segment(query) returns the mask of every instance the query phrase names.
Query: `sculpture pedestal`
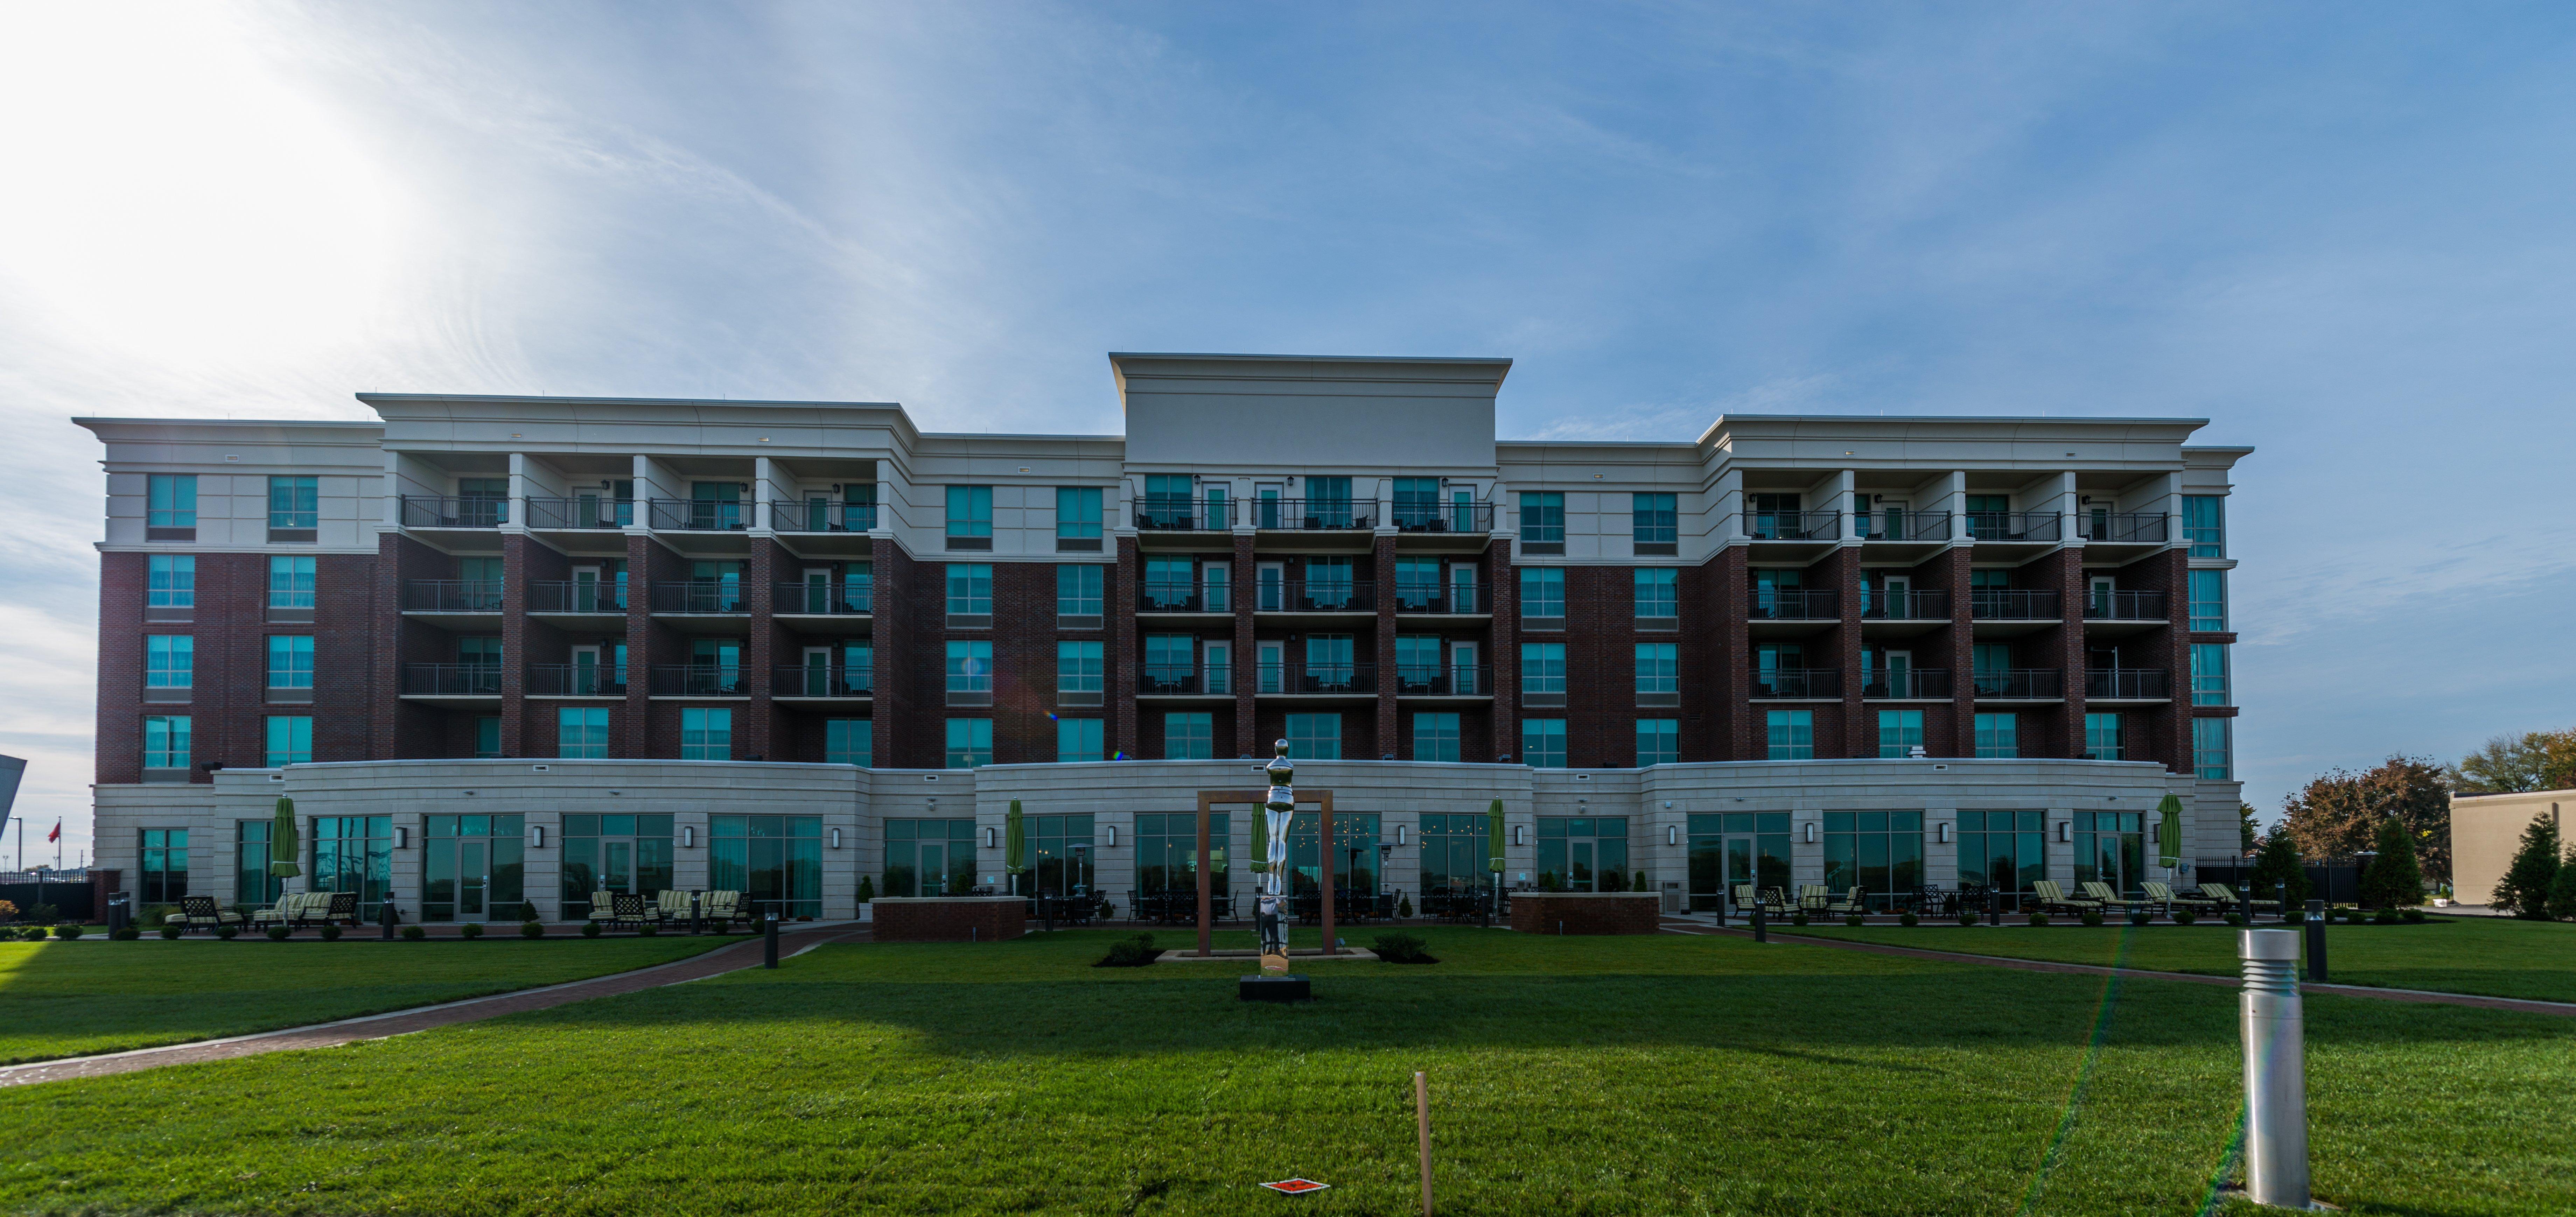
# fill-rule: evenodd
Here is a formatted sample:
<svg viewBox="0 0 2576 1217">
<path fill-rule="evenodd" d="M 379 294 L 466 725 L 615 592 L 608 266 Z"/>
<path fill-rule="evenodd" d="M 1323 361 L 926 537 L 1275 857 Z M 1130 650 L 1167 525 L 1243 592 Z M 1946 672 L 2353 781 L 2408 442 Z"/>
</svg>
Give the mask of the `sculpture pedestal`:
<svg viewBox="0 0 2576 1217">
<path fill-rule="evenodd" d="M 1312 1000 L 1310 983 L 1306 976 L 1297 974 L 1247 975 L 1240 978 L 1238 996 L 1243 1001 L 1291 1002 Z"/>
</svg>

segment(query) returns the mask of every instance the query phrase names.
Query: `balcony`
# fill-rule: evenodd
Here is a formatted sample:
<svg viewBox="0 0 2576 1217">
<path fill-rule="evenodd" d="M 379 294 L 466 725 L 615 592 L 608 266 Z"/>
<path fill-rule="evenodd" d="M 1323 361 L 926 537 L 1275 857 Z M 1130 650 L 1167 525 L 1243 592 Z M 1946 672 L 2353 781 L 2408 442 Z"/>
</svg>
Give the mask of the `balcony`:
<svg viewBox="0 0 2576 1217">
<path fill-rule="evenodd" d="M 1972 618 L 1983 621 L 2054 621 L 2060 618 L 2060 596 L 2056 590 L 2005 588 L 1978 588 L 1970 591 Z"/>
<path fill-rule="evenodd" d="M 1841 695 L 1840 671 L 1836 669 L 1816 668 L 1758 670 L 1754 675 L 1751 696 L 1755 699 L 1838 699 Z"/>
<path fill-rule="evenodd" d="M 780 582 L 774 585 L 773 613 L 777 615 L 864 615 L 873 613 L 873 579 L 845 578 L 839 581 Z"/>
<path fill-rule="evenodd" d="M 994 703 L 994 694 L 991 684 L 991 676 L 987 673 L 975 676 L 962 677 L 952 675 L 949 679 L 945 695 L 945 705 L 952 707 L 991 707 Z"/>
<path fill-rule="evenodd" d="M 496 580 L 406 580 L 403 589 L 403 611 L 423 613 L 497 613 L 502 610 L 504 582 Z"/>
<path fill-rule="evenodd" d="M 749 694 L 745 670 L 738 665 L 730 666 L 711 664 L 658 664 L 650 666 L 648 694 L 657 697 L 745 697 Z"/>
<path fill-rule="evenodd" d="M 1258 529 L 1274 531 L 1374 530 L 1378 515 L 1378 503 L 1367 500 L 1282 498 L 1255 500 L 1244 505 L 1244 511 Z"/>
<path fill-rule="evenodd" d="M 1399 696 L 1432 697 L 1491 697 L 1494 692 L 1491 665 L 1457 664 L 1399 664 L 1397 670 L 1397 692 Z"/>
<path fill-rule="evenodd" d="M 1755 620 L 1833 620 L 1839 617 L 1839 592 L 1833 589 L 1769 588 L 1755 587 L 1750 594 L 1749 617 Z"/>
<path fill-rule="evenodd" d="M 1747 536 L 1756 541 L 1830 541 L 1839 539 L 1841 532 L 1841 513 L 1834 511 L 1755 511 L 1746 515 Z"/>
<path fill-rule="evenodd" d="M 2086 673 L 2086 699 L 2091 700 L 2125 700 L 2158 701 L 2170 699 L 2171 673 L 2162 669 L 2089 669 Z"/>
<path fill-rule="evenodd" d="M 773 501 L 769 503 L 770 526 L 774 531 L 784 533 L 866 533 L 877 527 L 878 507 L 875 503 L 848 503 L 817 499 L 799 503 L 791 501 Z"/>
<path fill-rule="evenodd" d="M 528 609 L 530 613 L 578 614 L 606 616 L 626 614 L 627 600 L 624 584 L 611 581 L 544 581 L 529 583 Z"/>
<path fill-rule="evenodd" d="M 1313 613 L 1361 613 L 1375 611 L 1373 581 L 1322 581 L 1288 580 L 1261 584 L 1256 589 L 1256 610 L 1262 612 Z"/>
<path fill-rule="evenodd" d="M 1489 503 L 1450 503 L 1399 501 L 1393 505 L 1389 518 L 1394 527 L 1404 533 L 1455 534 L 1473 535 L 1491 533 L 1493 525 L 1493 505 Z"/>
<path fill-rule="evenodd" d="M 649 525 L 655 530 L 672 531 L 722 532 L 744 531 L 749 527 L 753 504 L 736 501 L 677 499 L 651 499 L 647 501 Z"/>
<path fill-rule="evenodd" d="M 2077 516 L 2078 535 L 2086 542 L 2120 544 L 2164 544 L 2168 538 L 2168 516 L 2164 513 L 2123 513 L 2103 511 L 2088 511 Z"/>
<path fill-rule="evenodd" d="M 1949 596 L 1947 590 L 1918 590 L 1896 591 L 1874 590 L 1864 592 L 1863 620 L 1947 621 L 1950 615 Z"/>
<path fill-rule="evenodd" d="M 529 666 L 527 695 L 538 697 L 624 697 L 628 691 L 624 671 L 612 665 L 586 664 L 545 664 Z"/>
<path fill-rule="evenodd" d="M 652 588 L 652 612 L 659 614 L 740 614 L 748 611 L 740 583 L 728 581 L 661 582 Z"/>
<path fill-rule="evenodd" d="M 2006 669 L 1981 671 L 1973 674 L 1973 695 L 1980 700 L 2062 700 L 2062 671 L 2057 669 Z"/>
<path fill-rule="evenodd" d="M 1226 598 L 1222 592 L 1211 598 L 1197 582 L 1160 580 L 1147 580 L 1139 585 L 1138 611 L 1144 613 L 1196 613 L 1229 611 L 1220 605 Z"/>
<path fill-rule="evenodd" d="M 631 526 L 635 519 L 635 501 L 598 495 L 571 497 L 530 497 L 526 499 L 527 523 L 533 530 L 613 530 Z"/>
<path fill-rule="evenodd" d="M 872 696 L 873 666 L 780 665 L 773 668 L 772 693 L 773 698 L 867 698 Z"/>
<path fill-rule="evenodd" d="M 502 669 L 494 664 L 413 663 L 402 665 L 399 687 L 401 694 L 407 696 L 497 697 L 501 694 Z"/>
<path fill-rule="evenodd" d="M 1373 695 L 1377 688 L 1376 665 L 1372 662 L 1296 664 L 1262 663 L 1257 665 L 1257 692 L 1264 694 L 1325 695 Z"/>
<path fill-rule="evenodd" d="M 1964 516 L 1969 538 L 1980 543 L 2054 543 L 2062 540 L 2062 517 L 2056 512 L 1968 512 Z"/>
<path fill-rule="evenodd" d="M 2087 593 L 2085 599 L 2085 616 L 2088 621 L 2133 621 L 2162 622 L 2169 618 L 2168 593 L 2159 590 L 2113 591 L 2092 590 Z"/>
<path fill-rule="evenodd" d="M 1131 498 L 1131 509 L 1139 531 L 1226 531 L 1232 527 L 1237 515 L 1235 503 L 1222 498 L 1195 500 L 1171 496 L 1150 495 Z"/>
<path fill-rule="evenodd" d="M 1863 541 L 1907 542 L 1942 542 L 1950 538 L 1951 514 L 1947 512 L 1918 512 L 1884 509 L 1873 512 L 1858 512 L 1855 517 L 1855 529 Z"/>
<path fill-rule="evenodd" d="M 509 499 L 484 496 L 439 496 L 406 494 L 399 497 L 400 521 L 403 527 L 437 529 L 493 529 L 508 521 Z"/>
<path fill-rule="evenodd" d="M 1909 669 L 1900 671 L 1880 670 L 1867 673 L 1861 696 L 1866 700 L 1948 700 L 1952 695 L 1951 672 L 1946 669 Z"/>
<path fill-rule="evenodd" d="M 1231 694 L 1229 674 L 1224 668 L 1205 672 L 1195 664 L 1145 664 L 1140 668 L 1137 687 L 1140 695 L 1173 696 L 1223 696 Z"/>
<path fill-rule="evenodd" d="M 1396 587 L 1396 611 L 1401 614 L 1470 615 L 1490 612 L 1474 584 L 1436 584 L 1399 582 Z"/>
</svg>

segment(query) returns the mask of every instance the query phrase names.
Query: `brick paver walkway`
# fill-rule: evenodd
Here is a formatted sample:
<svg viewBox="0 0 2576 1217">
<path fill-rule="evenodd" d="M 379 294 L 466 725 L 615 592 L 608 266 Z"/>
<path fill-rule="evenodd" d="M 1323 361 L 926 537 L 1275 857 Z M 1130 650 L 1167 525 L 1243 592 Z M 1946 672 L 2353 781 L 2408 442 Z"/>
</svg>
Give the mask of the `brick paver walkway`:
<svg viewBox="0 0 2576 1217">
<path fill-rule="evenodd" d="M 319 1048 L 397 1035 L 681 983 L 761 965 L 763 941 L 756 934 L 683 960 L 591 979 L 277 1031 L 0 1068 L 0 1087 L 109 1075 L 167 1066 L 292 1050 Z M 866 940 L 869 926 L 845 923 L 781 932 L 781 959 L 829 942 Z"/>
</svg>

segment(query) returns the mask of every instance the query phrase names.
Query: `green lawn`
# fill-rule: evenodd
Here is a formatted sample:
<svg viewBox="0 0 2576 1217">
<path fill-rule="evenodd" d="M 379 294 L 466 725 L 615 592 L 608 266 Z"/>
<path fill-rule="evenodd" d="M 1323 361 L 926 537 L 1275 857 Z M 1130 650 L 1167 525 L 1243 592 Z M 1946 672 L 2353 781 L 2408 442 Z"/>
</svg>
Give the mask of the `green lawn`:
<svg viewBox="0 0 2576 1217">
<path fill-rule="evenodd" d="M 2576 925 L 2491 918 L 2434 919 L 2420 925 L 2328 925 L 2329 980 L 2335 983 L 2442 991 L 2576 1003 Z M 2159 923 L 2145 927 L 2017 926 L 1965 928 L 1952 925 L 1781 928 L 1783 932 L 1979 954 L 2231 976 L 2239 974 L 2237 933 L 2222 924 L 2185 927 Z M 2256 928 L 2278 928 L 2266 919 Z"/>
<path fill-rule="evenodd" d="M 310 938 L 282 943 L 248 937 L 229 942 L 211 939 L 0 943 L 0 1064 L 123 1050 L 276 1029 L 608 974 L 694 955 L 729 939 L 680 937 L 576 939 L 326 943 Z"/>
<path fill-rule="evenodd" d="M 1415 1211 L 1410 1071 L 1431 1074 L 1440 1211 L 1447 1214 L 2196 1214 L 2235 1130 L 2239 1065 L 2233 993 L 2204 986 L 2036 974 L 1722 937 L 1557 938 L 1443 927 L 1425 932 L 1442 964 L 1305 963 L 1321 1000 L 1301 1007 L 1245 1006 L 1232 995 L 1239 964 L 1089 969 L 1116 931 L 1078 931 L 999 945 L 834 945 L 762 970 L 390 1040 L 0 1092 L 0 1126 L 29 1130 L 0 1142 L 0 1212 L 724 1214 L 884 1212 L 1194 1213 Z M 2359 1214 L 2557 1214 L 2575 1210 L 2576 1020 L 2320 996 L 2309 1003 L 2314 1160 L 2320 1195 Z M 1299 1173 L 1336 1185 L 1318 1197 L 1273 1198 L 1252 1185 Z"/>
</svg>

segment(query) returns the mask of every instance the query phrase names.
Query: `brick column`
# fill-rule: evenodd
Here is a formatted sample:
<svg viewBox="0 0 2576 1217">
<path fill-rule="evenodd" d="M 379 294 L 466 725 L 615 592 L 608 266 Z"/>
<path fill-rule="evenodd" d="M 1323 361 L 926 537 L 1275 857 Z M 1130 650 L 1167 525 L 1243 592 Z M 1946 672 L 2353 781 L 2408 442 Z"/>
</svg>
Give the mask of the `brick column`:
<svg viewBox="0 0 2576 1217">
<path fill-rule="evenodd" d="M 1729 545 L 1713 561 L 1712 583 L 1716 617 L 1721 633 L 1721 682 L 1717 686 L 1717 704 L 1721 707 L 1724 744 L 1717 760 L 1762 760 L 1767 754 L 1766 727 L 1750 698 L 1752 663 L 1750 645 L 1749 546 Z"/>
<path fill-rule="evenodd" d="M 1378 675 L 1376 710 L 1376 748 L 1371 757 L 1398 755 L 1400 734 L 1395 660 L 1396 616 L 1395 574 L 1396 566 L 1396 537 L 1389 535 L 1375 536 L 1373 547 L 1376 615 L 1374 656 Z"/>
<path fill-rule="evenodd" d="M 1841 672 L 1842 755 L 1855 758 L 1875 757 L 1878 753 L 1875 723 L 1864 703 L 1861 679 L 1862 629 L 1862 607 L 1858 590 L 1862 556 L 1859 545 L 1839 546 L 1825 564 L 1828 578 L 1837 589 L 1839 621 L 1833 636 L 1832 658 Z"/>
<path fill-rule="evenodd" d="M 1257 582 L 1255 536 L 1240 533 L 1233 535 L 1232 598 L 1234 642 L 1233 666 L 1236 707 L 1233 736 L 1236 753 L 1243 757 L 1267 757 L 1267 750 L 1261 747 L 1257 723 L 1256 692 L 1258 680 L 1255 621 Z"/>
<path fill-rule="evenodd" d="M 501 615 L 502 655 L 499 752 L 502 757 L 527 757 L 525 722 L 526 712 L 525 693 L 527 668 L 530 660 L 528 617 L 531 539 L 523 533 L 501 534 L 504 588 Z"/>
<path fill-rule="evenodd" d="M 1975 694 L 1973 664 L 1973 607 L 1970 587 L 1973 549 L 1965 544 L 1949 547 L 1925 567 L 1939 572 L 1943 585 L 1948 589 L 1950 625 L 1944 632 L 1946 644 L 1943 660 L 1950 668 L 1953 687 L 1954 738 L 1947 742 L 1947 751 L 1926 746 L 1937 755 L 1975 756 Z"/>
<path fill-rule="evenodd" d="M 1140 640 L 1137 616 L 1141 566 L 1137 538 L 1131 535 L 1116 538 L 1116 562 L 1105 578 L 1104 595 L 1108 600 L 1110 669 L 1128 673 L 1140 673 Z M 1141 756 L 1139 704 L 1133 692 L 1135 682 L 1131 677 L 1128 692 L 1117 700 L 1114 720 L 1105 729 L 1114 736 L 1110 749 Z"/>
<path fill-rule="evenodd" d="M 1493 674 L 1493 707 L 1489 759 L 1507 754 L 1520 761 L 1518 692 L 1519 658 L 1517 572 L 1510 540 L 1498 538 L 1487 548 L 1482 572 L 1490 611 L 1489 661 Z"/>
<path fill-rule="evenodd" d="M 2060 757 L 2077 758 L 2084 756 L 2084 677 L 2086 661 L 2083 636 L 2084 594 L 2083 549 L 2079 546 L 2064 546 L 2040 561 L 2048 581 L 2061 594 L 2059 627 L 2046 636 L 2044 662 L 2062 668 L 2064 701 L 2059 718 Z"/>
<path fill-rule="evenodd" d="M 775 585 L 791 570 L 801 570 L 795 559 L 772 538 L 753 537 L 745 567 L 745 605 L 750 614 L 743 659 L 749 701 L 743 706 L 736 750 L 739 755 L 773 761 L 789 759 L 780 753 L 781 735 L 775 722 L 776 710 L 771 688 L 774 665 L 781 661 L 782 643 L 774 618 Z"/>
<path fill-rule="evenodd" d="M 2187 548 L 2168 548 L 2123 569 L 2123 584 L 2133 583 L 2138 590 L 2164 590 L 2167 595 L 2167 616 L 2163 627 L 2137 637 L 2137 667 L 2165 669 L 2172 698 L 2164 705 L 2141 715 L 2138 758 L 2162 761 L 2173 773 L 2193 773 L 2191 721 L 2200 712 L 2191 705 L 2189 647 L 2195 641 L 2233 640 L 2231 635 L 2194 636 L 2190 629 Z"/>
<path fill-rule="evenodd" d="M 651 704 L 649 700 L 651 665 L 658 657 L 653 654 L 651 610 L 653 581 L 658 574 L 667 577 L 668 552 L 646 535 L 631 533 L 626 536 L 628 581 L 626 698 L 612 720 L 612 755 L 621 758 L 645 758 L 651 756 L 650 733 Z"/>
</svg>

